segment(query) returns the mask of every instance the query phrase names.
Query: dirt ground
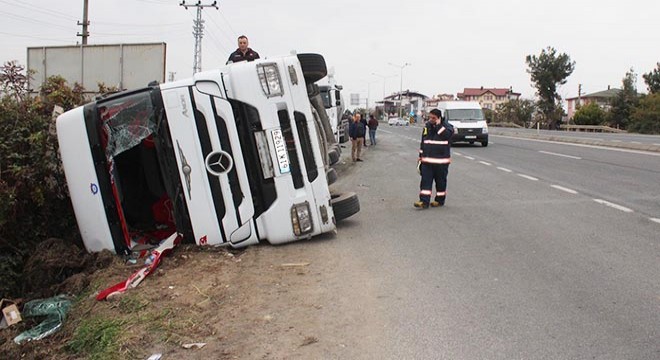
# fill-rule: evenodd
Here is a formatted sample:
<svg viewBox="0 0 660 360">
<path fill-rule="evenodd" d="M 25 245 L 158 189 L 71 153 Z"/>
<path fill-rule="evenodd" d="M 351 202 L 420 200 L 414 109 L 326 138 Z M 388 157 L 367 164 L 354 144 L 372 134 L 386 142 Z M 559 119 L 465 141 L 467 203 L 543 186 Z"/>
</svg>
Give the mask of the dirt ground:
<svg viewBox="0 0 660 360">
<path fill-rule="evenodd" d="M 95 255 L 91 273 L 84 272 L 66 280 L 67 285 L 55 284 L 56 288 L 64 293 L 80 291 L 62 329 L 47 338 L 16 346 L 12 339 L 21 332 L 34 326 L 38 322 L 28 319 L 8 329 L 0 330 L 0 357 L 11 359 L 65 359 L 92 358 L 145 359 L 154 354 L 162 354 L 162 359 L 261 359 L 310 358 L 331 350 L 318 348 L 343 344 L 318 344 L 323 340 L 319 331 L 335 331 L 332 326 L 343 327 L 342 323 L 318 325 L 318 320 L 329 300 L 324 295 L 326 287 L 319 284 L 331 261 L 318 261 L 307 256 L 305 246 L 292 244 L 284 246 L 259 245 L 242 251 L 187 245 L 178 246 L 173 253 L 163 259 L 156 272 L 147 277 L 139 286 L 110 301 L 98 301 L 94 298 L 98 291 L 124 280 L 141 266 L 127 265 L 117 256 Z M 92 324 L 119 325 L 115 343 L 99 349 L 88 343 L 85 351 L 77 352 L 71 347 Z M 327 235 L 313 242 L 333 241 L 333 236 Z M 97 345 L 110 335 L 96 335 Z M 99 261 L 110 262 L 109 266 L 99 265 Z M 183 347 L 190 344 L 205 344 L 195 345 L 188 349 Z"/>
</svg>

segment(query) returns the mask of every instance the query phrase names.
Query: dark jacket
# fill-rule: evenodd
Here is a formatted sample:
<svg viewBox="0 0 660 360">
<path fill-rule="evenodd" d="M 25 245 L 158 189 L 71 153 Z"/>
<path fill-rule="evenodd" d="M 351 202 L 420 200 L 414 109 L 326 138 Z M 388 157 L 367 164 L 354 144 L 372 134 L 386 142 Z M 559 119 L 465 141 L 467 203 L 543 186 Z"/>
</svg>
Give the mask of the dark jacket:
<svg viewBox="0 0 660 360">
<path fill-rule="evenodd" d="M 244 54 L 238 49 L 231 54 L 230 55 L 226 63 L 233 62 L 248 61 L 252 61 L 260 58 L 258 53 L 250 48 L 247 48 L 246 53 Z"/>
<path fill-rule="evenodd" d="M 378 125 L 378 120 L 377 120 L 374 118 L 370 118 L 368 122 L 368 126 L 370 130 L 376 130 L 379 124 Z"/>
<path fill-rule="evenodd" d="M 432 124 L 430 121 L 426 123 L 422 136 L 419 153 L 419 157 L 422 163 L 435 164 L 448 164 L 451 162 L 450 155 L 450 139 L 455 130 L 452 125 L 445 121 L 438 122 L 437 124 Z"/>
<path fill-rule="evenodd" d="M 352 139 L 360 138 L 364 137 L 366 133 L 366 129 L 365 124 L 361 121 L 357 122 L 353 121 L 349 123 L 349 137 Z"/>
</svg>

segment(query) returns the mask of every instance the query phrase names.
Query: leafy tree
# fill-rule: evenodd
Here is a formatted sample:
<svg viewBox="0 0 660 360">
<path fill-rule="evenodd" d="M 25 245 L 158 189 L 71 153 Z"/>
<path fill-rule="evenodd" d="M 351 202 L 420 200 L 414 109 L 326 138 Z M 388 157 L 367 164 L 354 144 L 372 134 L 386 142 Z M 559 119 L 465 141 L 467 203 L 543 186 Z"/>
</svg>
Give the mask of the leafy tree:
<svg viewBox="0 0 660 360">
<path fill-rule="evenodd" d="M 484 108 L 483 111 L 486 122 L 488 123 L 492 122 L 495 118 L 495 111 L 492 111 L 494 110 Z"/>
<path fill-rule="evenodd" d="M 546 47 L 538 56 L 534 55 L 527 55 L 526 60 L 528 67 L 527 71 L 531 76 L 531 80 L 535 85 L 539 99 L 538 104 L 539 110 L 544 116 L 545 120 L 551 129 L 556 129 L 561 120 L 563 113 L 561 105 L 561 98 L 557 91 L 557 87 L 566 83 L 566 79 L 573 73 L 575 66 L 575 62 L 571 60 L 567 54 L 557 54 L 557 50 L 551 47 Z"/>
<path fill-rule="evenodd" d="M 626 129 L 630 116 L 638 101 L 637 89 L 636 88 L 637 76 L 632 67 L 626 74 L 622 81 L 622 90 L 611 100 L 610 121 L 611 126 L 622 129 Z"/>
<path fill-rule="evenodd" d="M 595 103 L 589 103 L 589 104 L 582 106 L 578 109 L 574 115 L 573 120 L 577 125 L 599 125 L 605 121 L 607 113 L 602 109 L 601 109 L 599 105 Z"/>
<path fill-rule="evenodd" d="M 642 75 L 645 82 L 647 84 L 649 93 L 653 94 L 660 93 L 660 62 L 658 62 L 656 68 L 650 72 Z"/>
<path fill-rule="evenodd" d="M 647 134 L 660 134 L 660 93 L 653 93 L 641 98 L 637 106 L 633 111 L 630 118 L 630 122 L 628 130 L 630 131 Z"/>
<path fill-rule="evenodd" d="M 524 127 L 529 127 L 532 121 L 532 116 L 536 110 L 536 107 L 533 101 L 525 99 L 518 99 L 516 100 L 511 100 L 498 106 L 496 114 L 496 120 L 499 122 L 511 122 Z"/>
<path fill-rule="evenodd" d="M 21 101 L 23 96 L 27 96 L 28 91 L 28 82 L 30 74 L 25 71 L 25 67 L 19 64 L 15 61 L 5 62 L 0 71 L 0 91 L 1 93 L 11 97 L 16 101 Z"/>
</svg>

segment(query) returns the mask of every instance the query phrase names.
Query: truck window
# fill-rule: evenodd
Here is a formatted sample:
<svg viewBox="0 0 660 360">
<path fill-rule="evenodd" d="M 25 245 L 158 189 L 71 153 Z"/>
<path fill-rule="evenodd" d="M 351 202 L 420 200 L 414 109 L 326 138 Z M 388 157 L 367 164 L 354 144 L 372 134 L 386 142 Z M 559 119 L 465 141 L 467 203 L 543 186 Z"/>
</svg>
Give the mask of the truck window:
<svg viewBox="0 0 660 360">
<path fill-rule="evenodd" d="M 312 146 L 312 142 L 310 137 L 307 119 L 301 112 L 294 112 L 294 118 L 296 123 L 296 127 L 298 131 L 298 137 L 300 142 L 306 169 L 309 182 L 313 182 L 318 176 L 318 172 Z"/>
<path fill-rule="evenodd" d="M 332 102 L 331 95 L 329 89 L 325 88 L 321 88 L 320 91 L 320 95 L 322 99 L 324 106 L 326 109 L 331 108 L 335 105 Z"/>
</svg>

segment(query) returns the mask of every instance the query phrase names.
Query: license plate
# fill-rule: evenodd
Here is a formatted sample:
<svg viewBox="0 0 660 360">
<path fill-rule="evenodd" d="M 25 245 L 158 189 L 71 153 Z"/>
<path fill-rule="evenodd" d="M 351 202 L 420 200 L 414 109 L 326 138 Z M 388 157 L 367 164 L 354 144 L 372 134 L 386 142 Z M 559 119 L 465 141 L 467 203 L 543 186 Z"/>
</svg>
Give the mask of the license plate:
<svg viewBox="0 0 660 360">
<path fill-rule="evenodd" d="M 470 136 L 465 136 L 465 139 L 476 139 L 476 136 L 474 135 L 468 135 Z"/>
<path fill-rule="evenodd" d="M 277 129 L 278 130 L 273 130 L 272 135 L 273 140 L 280 173 L 290 173 L 290 163 L 286 147 L 286 143 L 281 130 Z"/>
</svg>

